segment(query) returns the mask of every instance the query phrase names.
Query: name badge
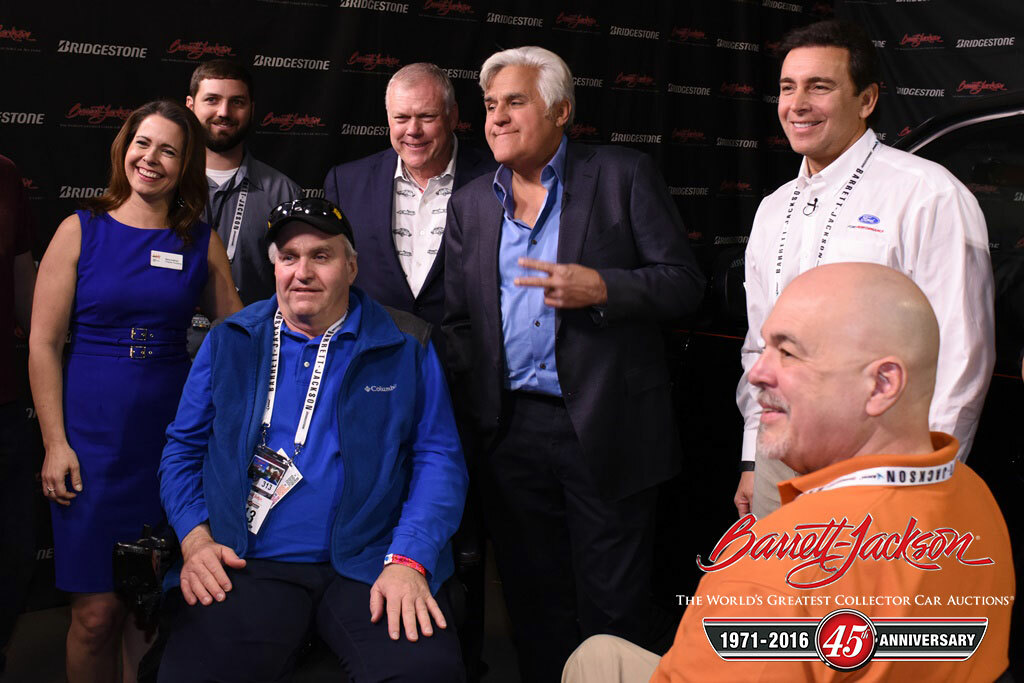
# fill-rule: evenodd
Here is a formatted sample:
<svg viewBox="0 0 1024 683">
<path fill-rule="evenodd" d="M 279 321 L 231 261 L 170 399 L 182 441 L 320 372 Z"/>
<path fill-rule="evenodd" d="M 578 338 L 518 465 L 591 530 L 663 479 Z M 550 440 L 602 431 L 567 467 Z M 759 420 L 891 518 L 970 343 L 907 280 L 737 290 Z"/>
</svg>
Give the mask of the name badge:
<svg viewBox="0 0 1024 683">
<path fill-rule="evenodd" d="M 183 255 L 156 250 L 151 250 L 151 255 L 150 266 L 181 271 L 183 268 Z"/>
<path fill-rule="evenodd" d="M 292 464 L 283 451 L 275 452 L 261 445 L 253 456 L 248 468 L 248 477 L 250 481 L 250 489 L 247 499 L 246 518 L 249 531 L 254 534 L 258 533 L 275 501 L 275 497 Z M 277 498 L 279 500 L 288 490 L 284 490 Z M 293 482 L 288 488 L 294 486 Z"/>
</svg>

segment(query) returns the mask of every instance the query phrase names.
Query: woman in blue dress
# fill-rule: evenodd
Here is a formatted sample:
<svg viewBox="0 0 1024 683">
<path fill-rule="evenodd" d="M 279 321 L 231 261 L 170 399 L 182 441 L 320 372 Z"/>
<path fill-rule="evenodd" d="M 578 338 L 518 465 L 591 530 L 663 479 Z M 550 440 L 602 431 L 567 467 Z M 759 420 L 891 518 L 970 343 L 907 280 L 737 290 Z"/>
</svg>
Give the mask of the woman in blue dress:
<svg viewBox="0 0 1024 683">
<path fill-rule="evenodd" d="M 194 115 L 179 103 L 163 100 L 141 106 L 129 116 L 111 147 L 111 180 L 106 193 L 60 223 L 39 267 L 30 340 L 30 379 L 46 452 L 41 474 L 43 494 L 52 501 L 57 587 L 71 593 L 71 623 L 67 640 L 67 680 L 114 682 L 123 646 L 125 678 L 132 681 L 146 641 L 127 616 L 127 607 L 113 591 L 111 551 L 115 542 L 136 539 L 144 523 L 157 524 L 164 518 L 159 502 L 157 471 L 167 424 L 173 419 L 189 367 L 185 333 L 197 304 L 213 320 L 241 309 L 221 239 L 199 220 L 207 199 L 203 130 Z"/>
</svg>

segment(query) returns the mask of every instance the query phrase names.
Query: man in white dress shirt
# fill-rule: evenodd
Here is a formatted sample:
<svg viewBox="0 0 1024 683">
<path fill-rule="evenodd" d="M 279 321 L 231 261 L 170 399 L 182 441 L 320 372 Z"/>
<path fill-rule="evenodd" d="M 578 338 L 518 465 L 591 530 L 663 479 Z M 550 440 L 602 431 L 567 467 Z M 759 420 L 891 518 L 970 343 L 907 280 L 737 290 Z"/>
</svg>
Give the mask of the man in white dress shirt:
<svg viewBox="0 0 1024 683">
<path fill-rule="evenodd" d="M 911 277 L 927 296 L 940 323 L 940 352 L 934 400 L 930 412 L 930 428 L 955 435 L 960 442 L 959 458 L 964 459 L 969 452 L 994 365 L 993 282 L 984 217 L 974 196 L 942 166 L 883 145 L 866 123 L 878 101 L 878 61 L 873 44 L 856 25 L 830 20 L 795 30 L 783 40 L 778 115 L 792 149 L 804 156 L 798 176 L 761 201 L 746 250 L 747 335 L 741 351 L 744 373 L 737 389 L 737 402 L 745 420 L 740 481 L 734 501 L 740 514 L 751 512 L 760 517 L 779 507 L 778 482 L 795 475 L 779 461 L 755 456 L 755 439 L 762 409 L 746 376 L 764 346 L 759 331 L 783 288 L 799 274 L 820 264 L 853 261 L 876 263 L 894 268 Z"/>
</svg>

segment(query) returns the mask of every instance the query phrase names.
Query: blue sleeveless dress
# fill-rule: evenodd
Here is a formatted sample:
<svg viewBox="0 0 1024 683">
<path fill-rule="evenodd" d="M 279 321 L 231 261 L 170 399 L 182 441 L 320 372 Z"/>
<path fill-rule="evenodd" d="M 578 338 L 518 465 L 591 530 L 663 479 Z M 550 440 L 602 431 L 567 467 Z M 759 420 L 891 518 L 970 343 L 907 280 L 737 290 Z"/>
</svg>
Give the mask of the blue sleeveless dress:
<svg viewBox="0 0 1024 683">
<path fill-rule="evenodd" d="M 66 507 L 51 503 L 57 588 L 72 592 L 104 592 L 113 590 L 112 551 L 115 542 L 137 540 L 143 524 L 159 524 L 164 518 L 159 496 L 157 472 L 168 424 L 173 420 L 190 364 L 185 345 L 186 331 L 208 278 L 207 259 L 210 229 L 205 223 L 194 226 L 192 245 L 186 249 L 172 230 L 139 229 L 120 223 L 105 213 L 97 216 L 79 210 L 82 238 L 64 374 L 63 407 L 67 440 L 79 458 L 84 490 Z M 182 270 L 150 265 L 153 251 L 182 255 Z"/>
</svg>

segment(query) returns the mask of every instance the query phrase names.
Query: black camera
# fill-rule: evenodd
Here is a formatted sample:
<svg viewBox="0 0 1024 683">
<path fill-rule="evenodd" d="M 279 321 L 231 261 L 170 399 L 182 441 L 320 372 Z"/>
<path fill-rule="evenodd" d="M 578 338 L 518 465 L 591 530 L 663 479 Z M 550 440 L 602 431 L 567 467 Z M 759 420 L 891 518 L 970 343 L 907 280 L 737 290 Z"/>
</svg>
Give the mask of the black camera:
<svg viewBox="0 0 1024 683">
<path fill-rule="evenodd" d="M 140 539 L 134 542 L 117 542 L 113 551 L 113 571 L 115 592 L 122 596 L 128 603 L 140 628 L 148 631 L 156 626 L 158 612 L 162 596 L 162 580 L 167 571 L 179 556 L 179 546 L 173 531 L 169 527 L 156 534 L 151 526 L 144 525 Z"/>
</svg>

